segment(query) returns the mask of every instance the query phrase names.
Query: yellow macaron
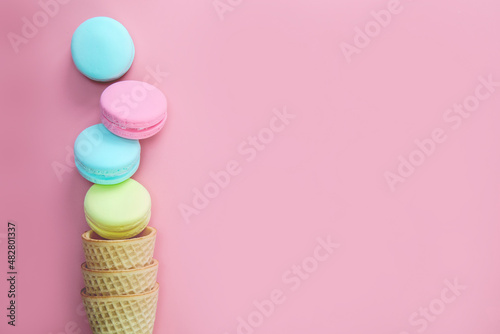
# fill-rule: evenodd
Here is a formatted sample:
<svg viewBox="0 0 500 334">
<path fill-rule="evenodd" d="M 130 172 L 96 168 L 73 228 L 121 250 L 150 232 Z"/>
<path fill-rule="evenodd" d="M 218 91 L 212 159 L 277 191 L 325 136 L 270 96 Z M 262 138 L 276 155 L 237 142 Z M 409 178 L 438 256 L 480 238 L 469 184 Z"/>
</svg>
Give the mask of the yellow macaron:
<svg viewBox="0 0 500 334">
<path fill-rule="evenodd" d="M 127 239 L 135 236 L 144 230 L 150 220 L 151 214 L 151 198 L 147 189 L 138 182 L 132 179 L 128 179 L 120 183 L 112 185 L 108 185 L 94 184 L 88 191 L 85 197 L 84 204 L 85 217 L 88 224 L 93 231 L 102 237 L 108 239 Z"/>
</svg>

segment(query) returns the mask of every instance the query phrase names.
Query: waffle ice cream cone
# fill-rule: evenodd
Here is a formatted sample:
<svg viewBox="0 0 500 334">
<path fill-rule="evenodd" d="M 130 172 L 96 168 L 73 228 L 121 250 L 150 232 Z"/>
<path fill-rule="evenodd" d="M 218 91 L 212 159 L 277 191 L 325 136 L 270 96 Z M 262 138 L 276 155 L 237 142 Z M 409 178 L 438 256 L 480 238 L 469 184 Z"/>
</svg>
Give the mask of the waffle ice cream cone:
<svg viewBox="0 0 500 334">
<path fill-rule="evenodd" d="M 94 232 L 90 230 L 82 234 L 82 239 L 86 262 L 86 268 L 94 270 L 119 270 L 138 269 L 149 265 L 153 263 L 153 257 L 156 235 L 156 229 L 152 227 L 148 226 L 137 236 L 129 239 L 121 240 L 111 240 L 103 239 Z"/>
<path fill-rule="evenodd" d="M 81 292 L 82 297 L 91 329 L 94 334 L 152 334 L 154 325 L 158 297 L 159 285 L 157 282 L 154 289 L 149 292 L 140 294 L 120 296 L 89 296 L 84 288 Z"/>
<path fill-rule="evenodd" d="M 81 268 L 86 289 L 86 294 L 90 296 L 106 296 L 129 295 L 145 293 L 151 291 L 155 286 L 158 268 L 158 261 L 153 259 L 153 263 L 140 269 L 118 270 L 95 270 L 87 268 L 86 262 L 82 264 Z"/>
</svg>

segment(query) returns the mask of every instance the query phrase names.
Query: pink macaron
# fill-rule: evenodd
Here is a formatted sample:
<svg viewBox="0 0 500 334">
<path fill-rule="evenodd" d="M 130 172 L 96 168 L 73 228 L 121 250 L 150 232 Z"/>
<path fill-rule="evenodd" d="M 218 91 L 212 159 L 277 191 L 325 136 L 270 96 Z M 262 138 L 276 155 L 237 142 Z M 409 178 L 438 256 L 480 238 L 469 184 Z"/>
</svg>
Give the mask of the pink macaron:
<svg viewBox="0 0 500 334">
<path fill-rule="evenodd" d="M 129 139 L 144 139 L 152 136 L 161 130 L 165 123 L 167 116 L 167 101 L 165 96 L 159 89 L 152 85 L 145 82 L 130 80 L 117 82 L 111 85 L 104 90 L 100 98 L 101 112 L 101 121 L 108 130 L 118 136 Z"/>
</svg>

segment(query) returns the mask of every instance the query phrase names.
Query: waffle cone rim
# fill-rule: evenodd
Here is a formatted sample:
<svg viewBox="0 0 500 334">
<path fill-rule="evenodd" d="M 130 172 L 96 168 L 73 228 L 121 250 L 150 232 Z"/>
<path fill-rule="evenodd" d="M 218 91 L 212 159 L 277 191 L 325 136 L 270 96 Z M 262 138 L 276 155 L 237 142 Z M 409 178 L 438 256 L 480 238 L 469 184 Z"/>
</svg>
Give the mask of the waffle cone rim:
<svg viewBox="0 0 500 334">
<path fill-rule="evenodd" d="M 138 294 L 126 295 L 101 296 L 91 296 L 86 294 L 86 288 L 82 289 L 80 295 L 81 293 L 82 298 L 89 300 L 101 300 L 106 301 L 106 300 L 110 301 L 117 300 L 124 300 L 129 299 L 127 300 L 141 299 L 149 295 L 153 295 L 159 291 L 159 284 L 160 283 L 156 282 L 154 288 L 150 291 Z"/>
<path fill-rule="evenodd" d="M 148 239 L 153 239 L 156 237 L 157 231 L 154 227 L 148 226 L 142 231 L 149 231 L 146 235 L 139 237 L 135 237 L 127 239 L 97 239 L 91 238 L 91 234 L 96 232 L 92 231 L 94 230 L 89 230 L 83 233 L 81 237 L 84 243 L 103 244 L 101 245 L 109 244 L 130 243 L 141 242 Z"/>
<path fill-rule="evenodd" d="M 152 263 L 151 263 L 139 268 L 125 269 L 91 269 L 87 267 L 87 262 L 82 263 L 81 268 L 82 272 L 86 272 L 96 274 L 110 275 L 121 274 L 133 274 L 134 272 L 150 270 L 159 267 L 159 261 L 156 259 L 152 259 Z"/>
</svg>

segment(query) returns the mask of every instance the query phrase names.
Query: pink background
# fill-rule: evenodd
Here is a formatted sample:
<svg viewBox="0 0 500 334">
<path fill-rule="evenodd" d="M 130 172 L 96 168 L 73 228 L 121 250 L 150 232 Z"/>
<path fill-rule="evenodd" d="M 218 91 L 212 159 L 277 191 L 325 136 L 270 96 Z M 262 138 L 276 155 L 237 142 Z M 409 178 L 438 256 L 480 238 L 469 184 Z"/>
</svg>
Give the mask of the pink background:
<svg viewBox="0 0 500 334">
<path fill-rule="evenodd" d="M 31 19 L 41 9 L 37 1 L 1 1 L 0 6 L 2 143 L 0 228 L 2 277 L 6 271 L 6 226 L 9 219 L 18 223 L 18 320 L 15 328 L 6 325 L 6 279 L 0 279 L 1 333 L 91 333 L 82 310 L 79 290 L 84 286 L 79 267 L 84 258 L 79 235 L 88 228 L 83 215 L 83 199 L 90 184 L 65 162 L 75 139 L 83 129 L 98 122 L 98 99 L 108 84 L 92 82 L 76 71 L 69 52 L 72 33 L 81 22 L 93 16 L 111 16 L 125 25 L 135 41 L 136 59 L 124 79 L 144 80 L 151 68 L 170 73 L 154 81 L 169 100 L 169 120 L 160 134 L 142 142 L 142 163 L 134 178 L 147 187 L 153 197 L 152 225 L 159 230 L 155 257 L 160 260 L 160 295 L 155 332 L 165 334 L 237 334 L 238 317 L 259 319 L 253 302 L 270 298 L 272 290 L 282 290 L 285 300 L 261 323 L 240 333 L 276 334 L 386 333 L 493 334 L 500 333 L 500 236 L 498 203 L 500 196 L 500 86 L 456 129 L 443 118 L 447 110 L 475 93 L 481 75 L 500 82 L 500 24 L 497 0 L 401 1 L 400 13 L 348 62 L 341 50 L 341 43 L 354 43 L 355 28 L 374 20 L 369 12 L 385 9 L 390 1 L 231 0 L 232 10 L 219 17 L 211 0 L 144 1 L 68 1 L 16 54 L 7 37 L 9 31 L 20 35 L 24 17 Z M 222 170 L 231 159 L 237 161 L 242 171 L 187 224 L 179 210 L 179 204 L 192 205 L 193 189 L 201 189 L 211 181 L 210 172 Z M 442 128 L 447 139 L 392 192 L 383 174 L 397 171 L 400 157 L 418 156 L 415 140 L 429 139 L 434 128 Z M 250 162 L 237 149 L 251 136 L 260 134 L 273 117 L 273 109 L 284 110 L 296 117 Z M 310 263 L 319 238 L 329 237 L 341 245 L 297 287 L 283 279 L 294 264 Z M 443 303 L 441 292 L 456 278 L 463 287 L 451 303 Z M 430 307 L 434 311 L 428 319 L 414 313 Z M 54 166 L 66 166 L 63 174 L 55 173 Z"/>
</svg>

